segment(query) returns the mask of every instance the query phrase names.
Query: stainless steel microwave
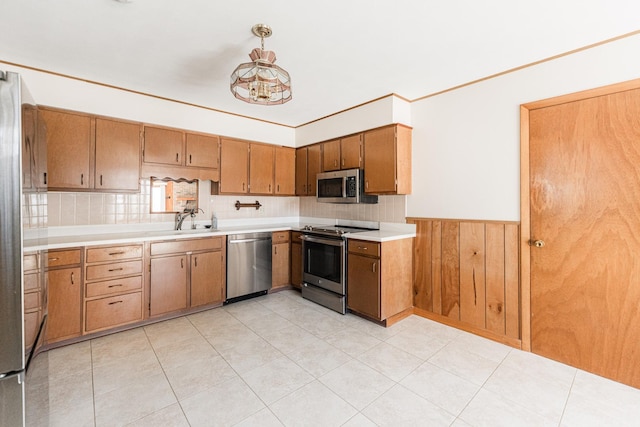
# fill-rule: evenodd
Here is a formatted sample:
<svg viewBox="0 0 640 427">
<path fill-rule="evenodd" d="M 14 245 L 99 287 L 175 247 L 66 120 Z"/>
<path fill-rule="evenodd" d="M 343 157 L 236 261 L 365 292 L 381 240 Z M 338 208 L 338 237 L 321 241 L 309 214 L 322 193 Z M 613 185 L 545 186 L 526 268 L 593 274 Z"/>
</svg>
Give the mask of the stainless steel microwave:
<svg viewBox="0 0 640 427">
<path fill-rule="evenodd" d="M 364 193 L 364 171 L 361 169 L 349 169 L 345 170 L 326 172 L 317 174 L 317 184 L 316 193 L 318 202 L 331 203 L 378 203 L 378 196 L 372 195 L 368 195 Z"/>
</svg>

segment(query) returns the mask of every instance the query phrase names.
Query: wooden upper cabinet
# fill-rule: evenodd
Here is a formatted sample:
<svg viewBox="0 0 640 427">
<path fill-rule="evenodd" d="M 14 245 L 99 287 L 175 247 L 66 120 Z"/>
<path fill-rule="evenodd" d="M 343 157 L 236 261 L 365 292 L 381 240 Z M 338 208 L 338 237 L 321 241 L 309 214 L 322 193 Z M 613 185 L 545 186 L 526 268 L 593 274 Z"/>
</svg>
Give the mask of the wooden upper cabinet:
<svg viewBox="0 0 640 427">
<path fill-rule="evenodd" d="M 334 140 L 322 143 L 322 171 L 333 171 L 341 169 L 341 142 L 339 138 Z"/>
<path fill-rule="evenodd" d="M 295 195 L 296 167 L 296 149 L 285 147 L 275 147 L 275 183 L 274 194 L 284 196 Z"/>
<path fill-rule="evenodd" d="M 321 172 L 322 156 L 322 144 L 315 144 L 308 146 L 296 149 L 296 185 L 296 196 L 311 196 L 316 194 L 316 175 Z"/>
<path fill-rule="evenodd" d="M 184 132 L 177 130 L 145 126 L 144 131 L 144 140 L 143 161 L 146 163 L 155 163 L 173 166 L 179 166 L 183 165 L 183 152 Z"/>
<path fill-rule="evenodd" d="M 40 116 L 44 122 L 47 130 L 47 181 L 49 189 L 87 189 L 91 188 L 90 177 L 90 167 L 93 139 L 92 121 L 90 116 L 66 112 L 44 109 L 40 111 Z"/>
<path fill-rule="evenodd" d="M 248 193 L 248 174 L 249 152 L 249 142 L 222 138 L 221 145 L 220 193 Z"/>
<path fill-rule="evenodd" d="M 137 191 L 139 187 L 140 167 L 140 136 L 141 128 L 140 124 L 96 118 L 95 171 L 94 181 L 96 189 L 107 190 L 126 190 Z"/>
<path fill-rule="evenodd" d="M 296 148 L 295 155 L 295 196 L 307 196 L 307 160 L 308 154 L 307 147 Z"/>
<path fill-rule="evenodd" d="M 364 132 L 364 170 L 365 192 L 372 194 L 411 194 L 411 128 L 400 125 L 392 125 Z"/>
<path fill-rule="evenodd" d="M 274 166 L 274 146 L 270 145 L 256 144 L 250 144 L 250 156 L 249 175 L 250 179 L 249 194 L 273 194 Z"/>
<path fill-rule="evenodd" d="M 316 195 L 316 183 L 317 175 L 321 170 L 321 153 L 322 153 L 320 144 L 315 144 L 308 147 L 307 160 L 307 195 L 314 196 Z"/>
<path fill-rule="evenodd" d="M 188 167 L 195 167 L 212 168 L 217 169 L 219 164 L 219 136 L 210 136 L 198 134 L 186 133 L 186 152 L 185 165 Z"/>
<path fill-rule="evenodd" d="M 341 169 L 345 169 L 362 168 L 362 144 L 363 134 L 349 136 L 341 139 Z"/>
</svg>

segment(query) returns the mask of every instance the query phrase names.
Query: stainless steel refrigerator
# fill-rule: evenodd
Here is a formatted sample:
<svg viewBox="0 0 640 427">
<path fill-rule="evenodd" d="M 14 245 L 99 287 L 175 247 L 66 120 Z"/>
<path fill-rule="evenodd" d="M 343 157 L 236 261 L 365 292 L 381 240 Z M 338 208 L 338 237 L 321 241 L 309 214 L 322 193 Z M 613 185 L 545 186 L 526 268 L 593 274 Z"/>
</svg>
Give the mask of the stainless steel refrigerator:
<svg viewBox="0 0 640 427">
<path fill-rule="evenodd" d="M 38 345 L 27 349 L 25 342 L 23 267 L 23 228 L 22 224 L 23 176 L 23 146 L 31 147 L 34 141 L 24 140 L 23 133 L 22 111 L 28 104 L 32 109 L 35 105 L 19 74 L 0 71 L 0 426 L 6 427 L 21 426 L 25 424 L 25 379 L 27 366 L 31 355 Z M 42 316 L 38 329 L 41 333 L 46 316 Z M 27 165 L 32 161 L 27 152 Z"/>
</svg>

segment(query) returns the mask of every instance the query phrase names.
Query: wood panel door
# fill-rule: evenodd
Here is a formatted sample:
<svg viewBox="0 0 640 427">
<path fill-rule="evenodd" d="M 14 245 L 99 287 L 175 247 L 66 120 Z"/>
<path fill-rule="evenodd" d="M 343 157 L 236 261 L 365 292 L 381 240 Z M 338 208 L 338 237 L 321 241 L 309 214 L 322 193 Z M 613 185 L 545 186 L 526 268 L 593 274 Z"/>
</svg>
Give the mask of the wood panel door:
<svg viewBox="0 0 640 427">
<path fill-rule="evenodd" d="M 341 168 L 343 169 L 362 168 L 362 134 L 358 134 L 347 137 L 341 139 Z"/>
<path fill-rule="evenodd" d="M 590 94 L 582 99 L 566 101 L 529 110 L 530 237 L 539 247 L 530 248 L 531 330 L 531 347 L 533 352 L 636 387 L 640 387 L 640 268 L 640 134 L 640 88 L 605 94 Z"/>
<path fill-rule="evenodd" d="M 367 257 L 350 253 L 348 256 L 348 272 L 347 303 L 349 308 L 357 312 L 371 317 L 376 319 L 380 319 L 381 312 L 380 303 L 381 299 L 380 292 L 380 258 Z"/>
<path fill-rule="evenodd" d="M 184 152 L 184 135 L 183 131 L 162 128 L 158 128 L 150 126 L 146 126 L 144 130 L 144 142 L 143 161 L 146 163 L 152 163 L 163 164 L 173 166 L 179 166 L 184 165 L 183 158 Z"/>
<path fill-rule="evenodd" d="M 81 293 L 82 291 L 81 268 L 79 267 L 54 270 L 47 271 L 48 294 L 48 312 L 46 334 L 46 339 L 48 343 L 79 336 L 82 330 L 82 316 L 81 312 L 82 308 Z"/>
<path fill-rule="evenodd" d="M 157 258 L 151 258 L 150 263 L 150 315 L 153 316 L 187 308 L 187 274 L 188 268 L 186 255 L 178 255 L 174 256 Z"/>
<path fill-rule="evenodd" d="M 322 143 L 322 171 L 331 171 L 340 170 L 341 166 L 341 144 L 340 139 L 338 139 Z"/>
<path fill-rule="evenodd" d="M 272 288 L 277 288 L 287 286 L 291 283 L 290 276 L 290 271 L 291 267 L 290 262 L 290 247 L 288 242 L 284 243 L 272 244 Z"/>
<path fill-rule="evenodd" d="M 214 169 L 218 169 L 219 159 L 219 138 L 216 136 L 211 136 L 187 133 L 186 136 L 186 157 L 185 162 L 187 167 L 198 167 Z"/>
<path fill-rule="evenodd" d="M 140 138 L 141 126 L 138 124 L 97 118 L 96 122 L 95 173 L 94 181 L 96 190 L 117 190 L 138 191 L 140 176 Z"/>
<path fill-rule="evenodd" d="M 370 193 L 392 193 L 396 192 L 396 160 L 395 137 L 395 127 L 386 127 L 369 131 L 364 133 L 364 159 L 365 181 L 365 192 Z"/>
<path fill-rule="evenodd" d="M 308 152 L 306 147 L 296 149 L 295 157 L 295 196 L 307 196 L 307 162 Z"/>
<path fill-rule="evenodd" d="M 197 253 L 191 255 L 191 307 L 193 307 L 218 302 L 222 302 L 223 298 L 222 255 L 222 251 L 213 251 L 209 252 Z"/>
<path fill-rule="evenodd" d="M 90 189 L 90 165 L 92 149 L 92 124 L 89 116 L 42 109 L 39 113 L 46 126 L 47 138 L 47 180 L 49 189 Z"/>
<path fill-rule="evenodd" d="M 249 192 L 252 194 L 273 194 L 274 170 L 274 147 L 270 145 L 255 144 L 251 144 L 250 151 L 250 164 L 249 168 L 250 180 Z"/>
<path fill-rule="evenodd" d="M 221 144 L 221 159 L 220 182 L 220 193 L 248 193 L 248 177 L 249 147 L 248 142 L 228 139 L 222 139 Z"/>
<path fill-rule="evenodd" d="M 316 185 L 317 175 L 321 170 L 321 153 L 322 153 L 320 144 L 315 144 L 308 147 L 307 158 L 307 195 L 312 196 L 316 196 Z"/>
<path fill-rule="evenodd" d="M 295 163 L 296 153 L 295 149 L 286 147 L 275 147 L 275 174 L 275 185 L 274 194 L 283 196 L 294 195 L 295 193 L 296 171 Z"/>
</svg>

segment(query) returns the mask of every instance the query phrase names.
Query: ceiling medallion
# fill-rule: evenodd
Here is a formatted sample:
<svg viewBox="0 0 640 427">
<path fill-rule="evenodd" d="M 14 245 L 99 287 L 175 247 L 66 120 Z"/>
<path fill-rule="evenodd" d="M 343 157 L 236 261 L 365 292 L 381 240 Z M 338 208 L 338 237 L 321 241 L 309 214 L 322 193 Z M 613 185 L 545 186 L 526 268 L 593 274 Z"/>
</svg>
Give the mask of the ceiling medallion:
<svg viewBox="0 0 640 427">
<path fill-rule="evenodd" d="M 253 34 L 261 39 L 261 47 L 253 49 L 249 55 L 252 62 L 240 64 L 231 75 L 231 91 L 236 98 L 252 104 L 269 105 L 283 104 L 291 100 L 292 96 L 291 89 L 291 80 L 288 72 L 275 64 L 276 58 L 275 52 L 264 50 L 264 39 L 272 35 L 272 29 L 266 24 L 257 24 L 252 27 Z"/>
</svg>

